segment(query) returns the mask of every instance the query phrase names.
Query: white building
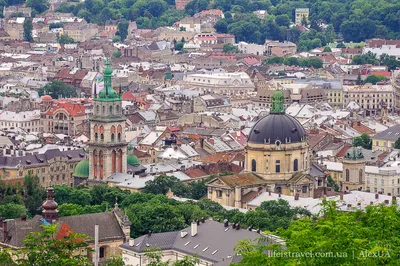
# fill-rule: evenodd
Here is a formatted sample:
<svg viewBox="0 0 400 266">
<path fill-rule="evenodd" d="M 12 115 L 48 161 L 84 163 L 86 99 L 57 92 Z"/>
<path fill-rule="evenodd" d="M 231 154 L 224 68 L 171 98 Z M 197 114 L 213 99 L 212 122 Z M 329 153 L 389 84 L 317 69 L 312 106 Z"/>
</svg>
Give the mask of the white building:
<svg viewBox="0 0 400 266">
<path fill-rule="evenodd" d="M 8 111 L 3 111 L 0 115 L 0 129 L 5 130 L 12 130 L 18 128 L 20 128 L 28 132 L 41 132 L 40 115 L 40 110 L 35 110 L 33 111 L 19 112 L 19 113 Z"/>
<path fill-rule="evenodd" d="M 224 94 L 242 94 L 254 91 L 255 87 L 250 78 L 248 74 L 244 72 L 236 72 L 234 73 L 222 73 L 200 74 L 195 74 L 189 75 L 183 79 L 188 85 L 193 87 L 200 91 L 204 92 Z"/>
<path fill-rule="evenodd" d="M 370 52 L 375 53 L 377 58 L 378 58 L 383 54 L 387 54 L 390 56 L 395 56 L 399 61 L 400 57 L 400 40 L 394 40 L 374 39 L 370 39 L 368 40 L 367 40 L 363 49 L 363 54 Z"/>
<path fill-rule="evenodd" d="M 237 46 L 240 52 L 245 54 L 262 55 L 264 54 L 265 50 L 265 46 L 263 45 L 254 44 L 254 43 L 239 42 Z"/>
</svg>

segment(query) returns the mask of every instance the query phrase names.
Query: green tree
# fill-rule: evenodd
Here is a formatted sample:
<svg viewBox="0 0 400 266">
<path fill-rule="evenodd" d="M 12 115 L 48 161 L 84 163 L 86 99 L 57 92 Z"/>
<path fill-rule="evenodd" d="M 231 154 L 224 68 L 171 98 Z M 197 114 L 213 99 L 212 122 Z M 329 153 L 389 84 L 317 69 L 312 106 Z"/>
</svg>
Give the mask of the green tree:
<svg viewBox="0 0 400 266">
<path fill-rule="evenodd" d="M 338 192 L 339 190 L 339 185 L 334 181 L 330 175 L 328 177 L 328 182 L 327 186 L 333 188 L 334 190 L 334 191 Z"/>
<path fill-rule="evenodd" d="M 398 138 L 395 143 L 394 146 L 395 149 L 400 149 L 400 138 Z"/>
<path fill-rule="evenodd" d="M 195 266 L 199 264 L 200 264 L 200 259 L 196 256 L 198 255 L 194 255 L 192 256 L 183 256 L 185 257 L 181 260 L 178 260 L 173 263 L 173 266 Z"/>
<path fill-rule="evenodd" d="M 121 21 L 123 22 L 119 22 L 117 27 L 118 29 L 116 35 L 120 36 L 122 42 L 123 41 L 124 41 L 128 35 L 128 31 L 129 23 L 128 21 Z"/>
<path fill-rule="evenodd" d="M 23 32 L 24 38 L 24 40 L 28 42 L 33 42 L 32 29 L 33 31 L 32 19 L 28 18 L 27 17 L 24 21 L 23 27 L 24 33 Z"/>
<path fill-rule="evenodd" d="M 77 96 L 75 88 L 71 86 L 67 85 L 61 81 L 57 80 L 55 80 L 48 84 L 47 84 L 42 88 L 38 91 L 41 96 L 45 94 L 45 93 L 51 96 L 56 99 L 60 97 L 70 98 L 71 97 L 75 97 Z"/>
<path fill-rule="evenodd" d="M 113 52 L 112 57 L 115 58 L 119 58 L 123 55 L 122 54 L 120 50 L 116 50 L 118 51 Z"/>
<path fill-rule="evenodd" d="M 62 34 L 64 35 L 59 36 L 58 41 L 61 44 L 70 44 L 75 43 L 74 39 L 70 37 L 66 34 Z"/>
<path fill-rule="evenodd" d="M 359 72 L 357 77 L 356 84 L 357 85 L 363 85 L 364 82 L 363 81 L 361 75 L 361 73 Z"/>
<path fill-rule="evenodd" d="M 155 177 L 154 180 L 147 181 L 143 190 L 144 193 L 163 194 L 165 195 L 168 191 L 169 189 L 173 187 L 175 183 L 180 182 L 178 181 L 180 180 L 173 176 L 162 175 Z"/>
<path fill-rule="evenodd" d="M 378 75 L 374 74 L 369 76 L 365 79 L 365 83 L 370 83 L 374 85 L 376 85 L 378 82 L 383 81 L 387 79 L 385 76 L 381 75 Z"/>
<path fill-rule="evenodd" d="M 181 51 L 183 49 L 184 43 L 182 42 L 177 42 L 174 47 L 175 47 L 176 52 L 177 51 Z"/>
<path fill-rule="evenodd" d="M 289 27 L 289 26 L 291 23 L 291 21 L 288 15 L 286 14 L 282 14 L 284 15 L 279 15 L 275 17 L 275 19 L 276 23 L 280 26 L 284 26 Z"/>
<path fill-rule="evenodd" d="M 284 60 L 284 58 L 282 57 L 276 56 L 274 56 L 264 60 L 262 64 L 264 65 L 275 64 L 283 64 Z"/>
<path fill-rule="evenodd" d="M 7 219 L 12 219 L 21 217 L 22 215 L 26 215 L 27 213 L 27 211 L 24 205 L 12 203 L 8 203 L 4 204 L 1 204 L 0 207 L 0 217 L 3 217 Z"/>
<path fill-rule="evenodd" d="M 230 43 L 227 43 L 223 45 L 223 52 L 226 53 L 239 53 L 239 51 L 238 47 Z"/>
<path fill-rule="evenodd" d="M 29 233 L 25 239 L 24 244 L 22 249 L 18 251 L 18 255 L 17 265 L 91 265 L 88 259 L 87 253 L 88 251 L 88 237 L 84 235 L 71 232 L 68 236 L 66 236 L 62 239 L 57 239 L 56 235 L 58 231 L 58 224 L 51 224 L 53 225 L 44 226 L 42 231 Z"/>
<path fill-rule="evenodd" d="M 354 147 L 358 147 L 360 146 L 366 149 L 372 150 L 372 141 L 371 137 L 367 134 L 365 134 L 365 133 L 360 136 L 353 139 L 353 145 Z"/>
<path fill-rule="evenodd" d="M 324 47 L 323 53 L 324 52 L 330 52 L 328 53 L 332 52 L 332 50 L 329 46 L 328 46 Z"/>
<path fill-rule="evenodd" d="M 32 8 L 33 9 L 38 13 L 42 13 L 48 9 L 49 7 L 49 1 L 47 0 L 27 0 L 26 4 L 27 6 Z"/>
<path fill-rule="evenodd" d="M 121 37 L 117 35 L 113 37 L 112 42 L 117 43 L 117 42 L 121 42 Z"/>
<path fill-rule="evenodd" d="M 41 212 L 41 206 L 45 197 L 45 190 L 41 187 L 39 177 L 35 175 L 29 174 L 24 177 L 24 204 L 26 208 L 32 216 Z"/>
</svg>

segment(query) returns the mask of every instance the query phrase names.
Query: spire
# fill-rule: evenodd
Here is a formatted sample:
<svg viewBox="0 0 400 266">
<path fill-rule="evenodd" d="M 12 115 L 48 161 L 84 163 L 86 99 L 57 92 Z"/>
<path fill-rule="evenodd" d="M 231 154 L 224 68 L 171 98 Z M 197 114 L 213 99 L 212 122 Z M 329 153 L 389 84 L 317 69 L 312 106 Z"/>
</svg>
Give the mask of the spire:
<svg viewBox="0 0 400 266">
<path fill-rule="evenodd" d="M 45 220 L 50 223 L 58 219 L 58 204 L 55 202 L 54 197 L 54 188 L 50 186 L 47 189 L 47 196 L 46 200 L 42 205 L 42 215 Z"/>
<path fill-rule="evenodd" d="M 271 100 L 272 103 L 270 113 L 283 113 L 285 112 L 284 105 L 284 97 L 282 91 L 278 90 L 272 95 Z"/>
</svg>

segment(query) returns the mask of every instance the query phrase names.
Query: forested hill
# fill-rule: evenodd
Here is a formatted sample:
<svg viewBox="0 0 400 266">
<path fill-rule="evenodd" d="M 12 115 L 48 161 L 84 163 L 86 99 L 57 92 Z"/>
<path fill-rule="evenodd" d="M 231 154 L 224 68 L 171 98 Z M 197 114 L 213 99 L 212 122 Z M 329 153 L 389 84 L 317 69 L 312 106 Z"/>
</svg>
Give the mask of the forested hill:
<svg viewBox="0 0 400 266">
<path fill-rule="evenodd" d="M 122 18 L 137 21 L 139 28 L 156 28 L 162 26 L 169 26 L 187 15 L 191 15 L 202 10 L 212 8 L 222 9 L 225 13 L 226 18 L 218 23 L 218 31 L 234 33 L 241 40 L 260 43 L 266 38 L 294 40 L 298 39 L 297 32 L 289 31 L 288 24 L 293 21 L 295 8 L 310 8 L 310 18 L 311 24 L 318 32 L 317 22 L 321 21 L 332 26 L 332 31 L 342 34 L 345 41 L 362 41 L 368 38 L 377 37 L 392 39 L 400 39 L 400 0 L 394 0 L 254 0 L 194 0 L 189 3 L 184 11 L 175 11 L 175 0 L 87 0 L 83 2 L 73 0 L 61 5 L 57 11 L 71 12 L 80 17 L 84 17 L 89 22 L 102 24 L 109 19 L 118 19 Z M 48 0 L 27 0 L 27 5 L 33 8 L 35 14 L 44 12 L 49 6 Z M 267 10 L 268 14 L 265 20 L 258 19 L 252 12 L 259 9 Z M 22 4 L 24 0 L 0 0 L 0 6 Z"/>
</svg>

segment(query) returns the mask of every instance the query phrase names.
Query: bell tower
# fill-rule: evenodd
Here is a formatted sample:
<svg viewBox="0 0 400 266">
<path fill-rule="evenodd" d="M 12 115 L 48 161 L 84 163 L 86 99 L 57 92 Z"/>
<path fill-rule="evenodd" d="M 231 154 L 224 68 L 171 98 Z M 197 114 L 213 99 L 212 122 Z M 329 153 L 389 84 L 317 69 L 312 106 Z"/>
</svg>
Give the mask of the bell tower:
<svg viewBox="0 0 400 266">
<path fill-rule="evenodd" d="M 90 121 L 89 163 L 90 167 L 89 172 L 89 181 L 103 182 L 115 172 L 126 173 L 127 169 L 127 144 L 125 138 L 125 123 L 126 119 L 122 112 L 122 94 L 120 90 L 118 94 L 112 87 L 112 71 L 108 58 L 103 73 L 104 88 L 98 93 L 95 87 L 94 96 L 94 113 Z"/>
</svg>

